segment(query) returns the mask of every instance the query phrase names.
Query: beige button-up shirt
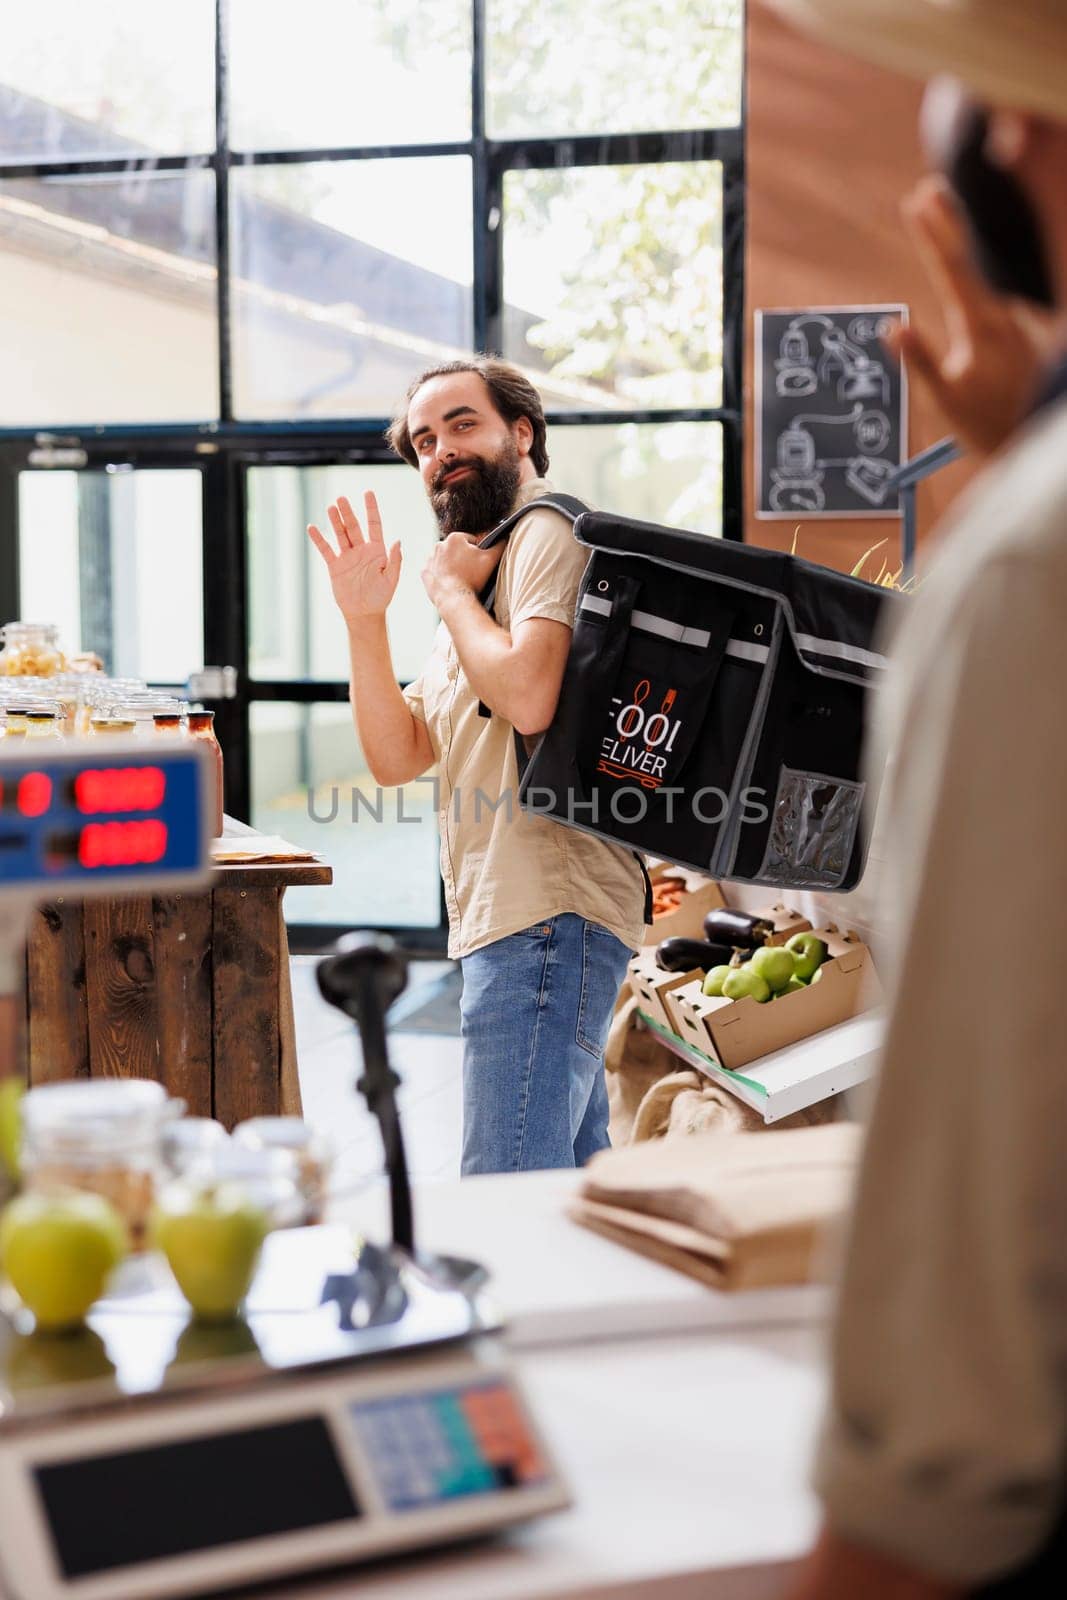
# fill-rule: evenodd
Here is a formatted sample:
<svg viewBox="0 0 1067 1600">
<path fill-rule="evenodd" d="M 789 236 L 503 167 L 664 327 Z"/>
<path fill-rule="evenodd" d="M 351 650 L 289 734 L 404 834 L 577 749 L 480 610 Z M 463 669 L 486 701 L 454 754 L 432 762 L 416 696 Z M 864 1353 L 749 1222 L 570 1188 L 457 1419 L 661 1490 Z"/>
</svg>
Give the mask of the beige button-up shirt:
<svg viewBox="0 0 1067 1600">
<path fill-rule="evenodd" d="M 971 1585 L 1016 1567 L 1035 1551 L 1064 1506 L 1067 1443 L 1067 414 L 1063 403 L 1036 420 L 1022 439 L 973 484 L 901 625 L 877 734 L 878 760 L 896 751 L 883 802 L 885 871 L 879 878 L 887 922 L 891 1017 L 849 1242 L 835 1343 L 833 1399 L 820 1457 L 819 1486 L 835 1530 L 941 1577 Z"/>
<path fill-rule="evenodd" d="M 644 939 L 644 883 L 636 857 L 627 849 L 522 810 L 518 803 L 518 774 L 513 727 L 496 713 L 487 719 L 478 715 L 478 700 L 460 664 L 453 641 L 443 623 L 438 628 L 432 653 L 420 677 L 403 692 L 411 711 L 427 726 L 437 765 L 441 863 L 450 928 L 447 954 L 454 959 L 551 917 L 570 912 L 606 927 L 632 950 Z M 509 631 L 530 618 L 545 618 L 573 626 L 577 594 L 588 553 L 575 541 L 570 523 L 558 512 L 538 507 L 514 526 L 498 568 L 494 616 Z M 517 506 L 552 492 L 548 480 L 538 479 L 522 486 Z"/>
</svg>

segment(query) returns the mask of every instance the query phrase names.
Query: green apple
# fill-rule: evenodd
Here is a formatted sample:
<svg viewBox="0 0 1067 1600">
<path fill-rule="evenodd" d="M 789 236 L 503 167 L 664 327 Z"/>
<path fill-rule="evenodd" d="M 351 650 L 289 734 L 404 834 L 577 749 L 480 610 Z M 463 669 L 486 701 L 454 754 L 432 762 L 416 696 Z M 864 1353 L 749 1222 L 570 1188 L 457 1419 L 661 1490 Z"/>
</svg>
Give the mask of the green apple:
<svg viewBox="0 0 1067 1600">
<path fill-rule="evenodd" d="M 789 981 L 782 993 L 789 994 L 807 989 L 808 985 L 804 980 L 794 976 Z"/>
<path fill-rule="evenodd" d="M 723 993 L 723 982 L 730 973 L 738 969 L 725 964 L 713 967 L 706 973 L 702 987 L 703 994 L 710 997 L 720 997 Z"/>
<path fill-rule="evenodd" d="M 731 970 L 724 982 L 722 992 L 725 997 L 732 1000 L 739 1000 L 750 996 L 761 1004 L 770 1000 L 772 991 L 764 978 L 752 968 L 751 963 L 746 963 L 741 967 Z"/>
<path fill-rule="evenodd" d="M 796 967 L 796 955 L 786 947 L 763 946 L 755 951 L 748 962 L 749 967 L 760 975 L 774 993 L 782 992 L 795 975 Z"/>
<path fill-rule="evenodd" d="M 21 1143 L 21 1100 L 24 1086 L 19 1078 L 12 1076 L 0 1080 L 0 1173 L 6 1172 L 9 1178 L 14 1181 L 18 1180 Z"/>
<path fill-rule="evenodd" d="M 821 965 L 814 973 L 809 981 L 809 988 L 821 980 L 823 974 Z"/>
<path fill-rule="evenodd" d="M 827 956 L 828 948 L 827 943 L 810 931 L 794 934 L 786 943 L 785 948 L 793 953 L 796 959 L 795 975 L 806 981 L 811 979 Z"/>
<path fill-rule="evenodd" d="M 116 1209 L 100 1195 L 72 1191 L 63 1193 L 24 1193 L 9 1204 L 0 1218 L 0 1260 L 5 1274 L 44 1332 L 80 1326 L 90 1306 L 100 1295 L 112 1270 L 126 1254 L 128 1233 Z"/>
<path fill-rule="evenodd" d="M 226 1320 L 235 1316 L 253 1280 L 263 1241 L 270 1227 L 265 1212 L 249 1200 L 242 1186 L 228 1181 L 203 1185 L 191 1181 L 171 1183 L 164 1192 L 152 1218 L 152 1240 L 163 1252 L 182 1292 L 197 1316 L 207 1320 Z"/>
</svg>

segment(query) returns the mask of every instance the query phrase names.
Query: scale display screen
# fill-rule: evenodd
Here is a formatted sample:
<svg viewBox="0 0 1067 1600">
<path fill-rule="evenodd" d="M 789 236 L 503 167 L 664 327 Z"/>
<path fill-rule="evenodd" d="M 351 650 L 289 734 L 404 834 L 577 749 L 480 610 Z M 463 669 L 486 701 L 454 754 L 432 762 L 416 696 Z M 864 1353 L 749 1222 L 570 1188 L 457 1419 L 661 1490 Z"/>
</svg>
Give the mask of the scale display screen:
<svg viewBox="0 0 1067 1600">
<path fill-rule="evenodd" d="M 155 879 L 195 873 L 202 865 L 204 789 L 207 770 L 201 751 L 190 742 L 169 751 L 156 748 L 165 741 L 143 741 L 103 754 L 90 740 L 66 753 L 34 759 L 27 753 L 9 757 L 0 739 L 0 879 L 6 887 L 42 888 L 87 885 L 94 881 L 148 877 Z"/>
<path fill-rule="evenodd" d="M 69 1579 L 283 1533 L 309 1529 L 358 1518 L 362 1515 L 322 1415 L 154 1447 L 35 1466 L 34 1472 L 60 1568 Z"/>
</svg>

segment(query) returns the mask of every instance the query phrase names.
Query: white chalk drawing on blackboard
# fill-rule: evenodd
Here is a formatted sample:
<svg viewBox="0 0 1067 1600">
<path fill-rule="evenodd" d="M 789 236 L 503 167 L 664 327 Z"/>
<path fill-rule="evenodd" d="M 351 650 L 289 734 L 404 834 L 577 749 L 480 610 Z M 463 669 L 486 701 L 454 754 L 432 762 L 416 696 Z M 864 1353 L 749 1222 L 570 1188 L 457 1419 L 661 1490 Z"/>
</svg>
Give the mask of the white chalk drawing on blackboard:
<svg viewBox="0 0 1067 1600">
<path fill-rule="evenodd" d="M 887 348 L 892 330 L 908 318 L 906 306 L 885 304 L 756 311 L 755 418 L 756 516 L 765 517 L 899 516 L 899 502 L 889 483 L 907 448 L 906 374 Z"/>
<path fill-rule="evenodd" d="M 890 438 L 891 421 L 884 411 L 866 408 L 858 399 L 849 413 L 840 416 L 798 413 L 778 435 L 775 466 L 771 471 L 770 505 L 774 511 L 802 510 L 819 511 L 825 507 L 824 483 L 826 471 L 834 467 L 844 469 L 845 482 L 872 505 L 880 504 L 885 492 L 886 481 L 894 469 L 894 463 L 876 456 Z M 808 424 L 851 426 L 854 446 L 861 453 L 830 457 L 817 457 L 815 437 Z"/>
<path fill-rule="evenodd" d="M 843 401 L 878 398 L 884 407 L 889 404 L 889 381 L 883 363 L 870 355 L 858 341 L 877 338 L 887 319 L 855 318 L 846 334 L 829 317 L 819 313 L 803 313 L 794 318 L 781 337 L 778 357 L 775 362 L 775 387 L 779 397 L 806 397 L 835 382 L 837 398 Z M 814 324 L 818 329 L 819 352 L 813 353 L 804 324 Z"/>
</svg>

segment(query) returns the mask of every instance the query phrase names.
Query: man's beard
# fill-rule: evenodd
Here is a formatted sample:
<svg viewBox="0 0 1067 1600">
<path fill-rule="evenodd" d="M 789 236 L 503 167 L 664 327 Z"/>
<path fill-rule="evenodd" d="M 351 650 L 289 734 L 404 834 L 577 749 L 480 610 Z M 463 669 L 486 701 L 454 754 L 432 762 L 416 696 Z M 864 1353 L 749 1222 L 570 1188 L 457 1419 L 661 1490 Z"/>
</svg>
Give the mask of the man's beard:
<svg viewBox="0 0 1067 1600">
<path fill-rule="evenodd" d="M 492 529 L 511 512 L 521 480 L 520 456 L 514 440 L 508 438 L 494 458 L 486 459 L 475 457 L 454 460 L 436 474 L 429 492 L 430 502 L 438 521 L 442 536 L 458 531 L 481 535 Z M 452 485 L 443 485 L 442 479 L 462 466 L 474 470 Z"/>
</svg>

